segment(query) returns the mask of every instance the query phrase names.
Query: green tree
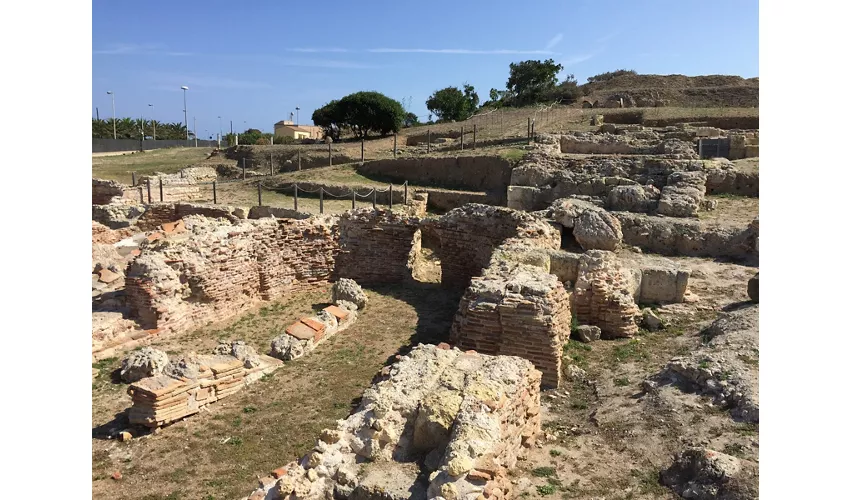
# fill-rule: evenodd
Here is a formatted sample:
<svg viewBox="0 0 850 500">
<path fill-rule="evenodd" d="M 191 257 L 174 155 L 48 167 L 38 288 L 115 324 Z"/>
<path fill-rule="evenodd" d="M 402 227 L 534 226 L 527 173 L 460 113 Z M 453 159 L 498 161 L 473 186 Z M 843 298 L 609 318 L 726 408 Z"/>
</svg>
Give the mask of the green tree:
<svg viewBox="0 0 850 500">
<path fill-rule="evenodd" d="M 312 115 L 312 120 L 315 125 L 322 128 L 326 136 L 330 137 L 335 141 L 339 140 L 342 129 L 342 120 L 339 113 L 338 100 L 333 100 L 314 111 Z"/>
<path fill-rule="evenodd" d="M 563 104 L 571 104 L 577 101 L 582 96 L 582 90 L 578 84 L 573 74 L 569 74 L 556 86 L 544 93 L 544 100 L 546 101 L 559 102 Z"/>
<path fill-rule="evenodd" d="M 518 105 L 532 104 L 543 100 L 546 93 L 554 88 L 557 83 L 557 74 L 563 70 L 563 65 L 555 63 L 553 59 L 548 59 L 544 61 L 530 60 L 510 64 L 510 74 L 506 86 L 508 91 Z"/>
<path fill-rule="evenodd" d="M 403 127 L 407 128 L 419 125 L 421 124 L 416 114 L 411 112 L 407 112 L 405 116 L 403 123 Z"/>
<path fill-rule="evenodd" d="M 456 87 L 447 87 L 434 92 L 426 102 L 427 109 L 437 115 L 439 121 L 460 121 L 465 120 L 473 114 L 478 106 L 479 98 L 473 86 L 464 83 L 463 91 Z"/>
</svg>

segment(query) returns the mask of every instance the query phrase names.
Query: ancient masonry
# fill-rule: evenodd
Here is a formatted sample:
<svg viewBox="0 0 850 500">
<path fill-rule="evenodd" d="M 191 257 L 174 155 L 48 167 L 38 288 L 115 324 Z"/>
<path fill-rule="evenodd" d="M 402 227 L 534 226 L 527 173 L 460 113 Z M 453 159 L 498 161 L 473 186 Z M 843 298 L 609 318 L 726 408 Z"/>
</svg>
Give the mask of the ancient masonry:
<svg viewBox="0 0 850 500">
<path fill-rule="evenodd" d="M 296 498 L 510 498 L 512 485 L 507 473 L 533 444 L 540 431 L 540 374 L 529 361 L 517 357 L 501 356 L 496 357 L 439 346 L 421 344 L 386 370 L 384 377 L 365 392 L 357 409 L 334 429 L 324 430 L 312 451 L 298 461 L 284 465 L 259 481 L 261 486 L 249 496 L 250 500 Z"/>
<path fill-rule="evenodd" d="M 234 394 L 263 376 L 273 372 L 282 365 L 282 361 L 263 355 L 258 355 L 250 348 L 234 343 L 233 347 L 225 345 L 225 350 L 215 349 L 218 353 L 210 355 L 190 354 L 168 366 L 165 373 L 141 379 L 127 388 L 133 404 L 128 413 L 130 423 L 154 428 L 163 426 L 199 412 L 201 408 Z"/>
<path fill-rule="evenodd" d="M 634 288 L 633 275 L 617 264 L 612 253 L 599 250 L 590 250 L 583 254 L 580 260 L 578 276 L 575 286 L 573 300 L 576 316 L 579 322 L 598 326 L 601 330 L 603 338 L 632 337 L 638 332 L 637 323 L 641 313 L 630 291 Z"/>
</svg>

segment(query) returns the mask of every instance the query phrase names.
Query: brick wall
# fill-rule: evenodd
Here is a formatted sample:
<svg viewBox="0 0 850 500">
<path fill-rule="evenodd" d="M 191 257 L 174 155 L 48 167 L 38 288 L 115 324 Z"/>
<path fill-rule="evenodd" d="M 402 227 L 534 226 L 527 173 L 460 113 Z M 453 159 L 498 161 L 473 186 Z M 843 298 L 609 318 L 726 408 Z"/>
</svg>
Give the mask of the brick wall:
<svg viewBox="0 0 850 500">
<path fill-rule="evenodd" d="M 530 215 L 505 208 L 474 204 L 469 204 L 449 212 L 433 224 L 433 232 L 440 240 L 439 248 L 436 252 L 441 261 L 442 277 L 443 285 L 449 287 L 465 287 L 473 276 L 478 276 L 488 264 L 494 248 L 511 238 L 517 237 L 528 238 L 538 235 L 547 241 L 546 245 L 558 249 L 559 239 L 554 236 L 556 232 L 540 220 Z"/>
<path fill-rule="evenodd" d="M 589 250 L 580 257 L 578 276 L 574 289 L 573 306 L 579 323 L 598 326 L 602 332 L 603 338 L 633 337 L 638 331 L 637 321 L 640 315 L 640 310 L 635 303 L 632 291 L 636 285 L 632 273 L 618 264 L 614 253 L 600 250 Z"/>
<path fill-rule="evenodd" d="M 517 266 L 500 266 L 488 269 L 484 276 L 473 278 L 462 299 L 451 330 L 451 342 L 461 349 L 470 349 L 487 354 L 518 356 L 533 362 L 536 368 L 542 372 L 542 382 L 545 386 L 558 387 L 561 381 L 561 363 L 562 347 L 569 337 L 571 317 L 570 296 L 557 277 L 532 266 L 522 264 Z"/>
<path fill-rule="evenodd" d="M 130 266 L 126 283 L 126 290 L 131 317 L 137 319 L 143 327 L 181 331 L 236 315 L 260 300 L 269 300 L 294 291 L 327 284 L 334 266 L 334 260 L 337 247 L 335 218 L 317 218 L 308 220 L 276 219 L 247 220 L 234 224 L 196 216 L 184 218 L 189 233 L 185 241 L 150 245 Z"/>
<path fill-rule="evenodd" d="M 361 285 L 384 283 L 400 283 L 410 278 L 415 257 L 414 241 L 419 230 L 419 219 L 384 210 L 373 211 L 370 207 L 342 213 L 339 220 L 339 252 L 336 262 L 335 277 L 355 279 Z"/>
</svg>

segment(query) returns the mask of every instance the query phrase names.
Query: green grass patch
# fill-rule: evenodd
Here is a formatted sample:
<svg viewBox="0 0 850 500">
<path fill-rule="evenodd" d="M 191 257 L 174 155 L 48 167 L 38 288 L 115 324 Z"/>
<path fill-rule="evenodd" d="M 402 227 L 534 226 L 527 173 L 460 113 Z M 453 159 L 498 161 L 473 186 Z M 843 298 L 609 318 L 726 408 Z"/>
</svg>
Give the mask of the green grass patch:
<svg viewBox="0 0 850 500">
<path fill-rule="evenodd" d="M 615 378 L 613 382 L 617 386 L 623 387 L 626 386 L 630 385 L 630 380 L 627 378 Z"/>
<path fill-rule="evenodd" d="M 545 496 L 551 495 L 555 493 L 557 489 L 556 486 L 549 484 L 545 484 L 547 485 L 537 486 L 536 490 L 540 495 Z"/>
<path fill-rule="evenodd" d="M 536 477 L 550 477 L 555 475 L 555 469 L 552 467 L 538 467 L 531 471 L 532 475 Z"/>
<path fill-rule="evenodd" d="M 550 456 L 555 457 L 561 456 L 562 454 L 563 453 L 559 450 L 555 449 L 551 449 L 549 452 Z"/>
<path fill-rule="evenodd" d="M 632 360 L 643 360 L 648 359 L 648 356 L 644 349 L 644 346 L 640 340 L 636 339 L 631 339 L 626 343 L 615 347 L 612 352 L 613 357 L 616 362 L 622 362 Z"/>
</svg>

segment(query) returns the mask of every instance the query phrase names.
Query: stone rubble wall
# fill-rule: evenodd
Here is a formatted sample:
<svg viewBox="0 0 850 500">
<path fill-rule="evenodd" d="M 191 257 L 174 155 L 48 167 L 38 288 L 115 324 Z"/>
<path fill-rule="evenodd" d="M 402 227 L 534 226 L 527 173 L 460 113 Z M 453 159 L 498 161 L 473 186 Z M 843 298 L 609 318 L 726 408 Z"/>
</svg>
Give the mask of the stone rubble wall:
<svg viewBox="0 0 850 500">
<path fill-rule="evenodd" d="M 754 223 L 747 226 L 708 224 L 695 220 L 660 217 L 626 212 L 610 212 L 620 221 L 623 237 L 623 244 L 639 247 L 642 251 L 664 255 L 675 256 L 743 258 L 758 256 L 757 242 L 758 238 L 758 224 Z"/>
<path fill-rule="evenodd" d="M 458 156 L 456 157 L 436 157 L 391 159 L 368 161 L 357 168 L 358 173 L 367 177 L 386 179 L 391 182 L 401 183 L 406 181 L 420 185 L 437 186 L 445 188 L 478 191 L 492 191 L 503 195 L 511 177 L 512 164 L 507 160 L 497 156 Z"/>
<path fill-rule="evenodd" d="M 338 421 L 336 428 L 323 430 L 313 450 L 299 460 L 276 469 L 269 477 L 260 479 L 260 486 L 247 499 L 344 498 L 510 498 L 512 486 L 508 473 L 525 454 L 540 432 L 540 374 L 529 361 L 517 357 L 484 355 L 441 346 L 419 344 L 393 365 L 386 368 L 381 379 L 365 391 L 358 407 L 348 418 Z"/>
<path fill-rule="evenodd" d="M 197 413 L 203 408 L 238 392 L 264 375 L 273 372 L 282 365 L 282 361 L 263 355 L 258 356 L 253 364 L 231 355 L 191 355 L 191 362 L 197 365 L 197 372 L 194 376 L 160 375 L 145 378 L 130 385 L 127 392 L 131 397 L 133 404 L 128 413 L 130 423 L 155 428 L 163 426 Z"/>
<path fill-rule="evenodd" d="M 128 186 L 113 180 L 107 180 L 92 178 L 92 205 L 106 205 L 115 204 L 120 205 L 141 203 L 142 201 L 139 187 L 135 187 Z"/>
<path fill-rule="evenodd" d="M 374 210 L 369 207 L 343 213 L 339 219 L 339 252 L 336 258 L 335 276 L 353 279 L 361 285 L 388 283 L 400 283 L 411 279 L 414 260 L 417 252 L 413 245 L 419 230 L 419 219 L 386 210 Z"/>
<path fill-rule="evenodd" d="M 184 219 L 188 231 L 181 242 L 171 240 L 153 244 L 131 263 L 126 281 L 126 291 L 131 316 L 139 321 L 144 328 L 161 328 L 170 331 L 181 331 L 236 315 L 261 300 L 269 300 L 282 294 L 327 284 L 333 271 L 337 244 L 337 229 L 335 217 L 318 217 L 307 220 L 279 219 L 241 220 L 234 224 L 221 219 L 210 219 L 199 216 L 189 216 Z"/>
</svg>

